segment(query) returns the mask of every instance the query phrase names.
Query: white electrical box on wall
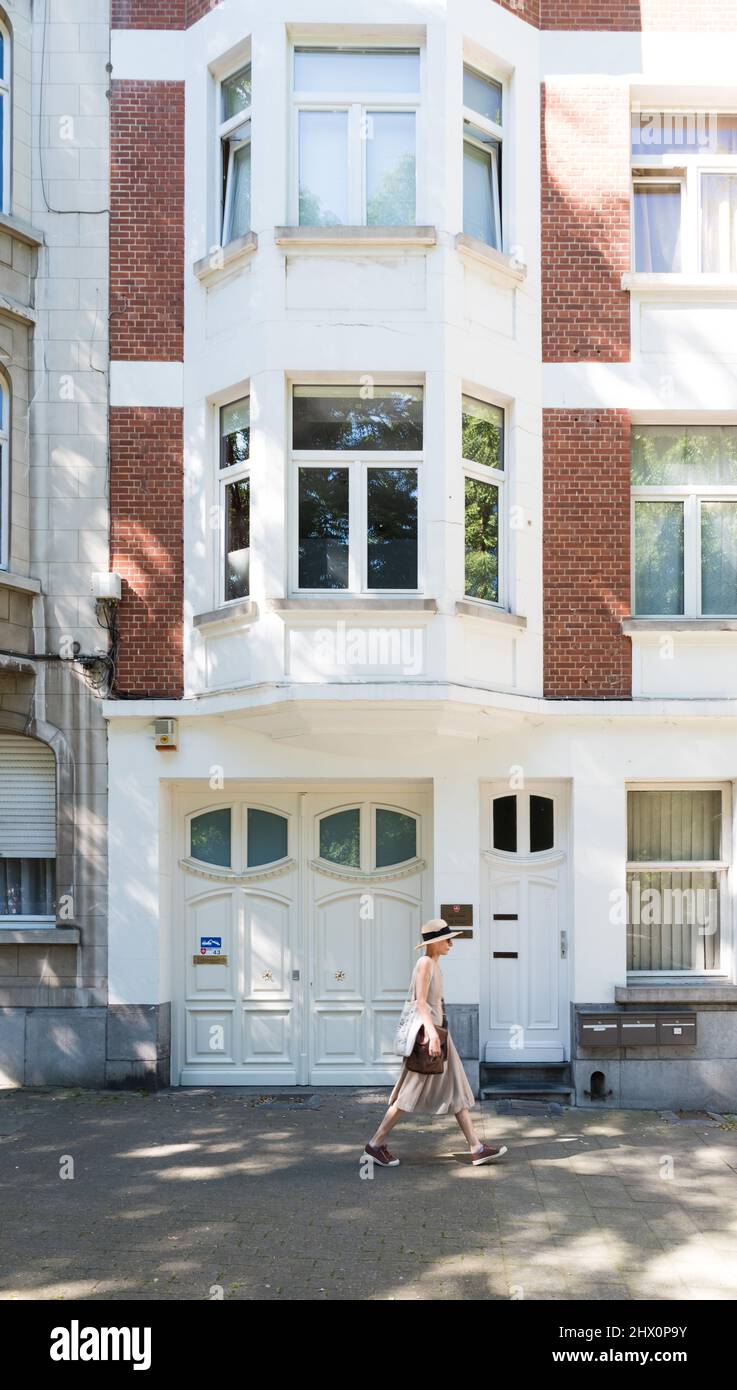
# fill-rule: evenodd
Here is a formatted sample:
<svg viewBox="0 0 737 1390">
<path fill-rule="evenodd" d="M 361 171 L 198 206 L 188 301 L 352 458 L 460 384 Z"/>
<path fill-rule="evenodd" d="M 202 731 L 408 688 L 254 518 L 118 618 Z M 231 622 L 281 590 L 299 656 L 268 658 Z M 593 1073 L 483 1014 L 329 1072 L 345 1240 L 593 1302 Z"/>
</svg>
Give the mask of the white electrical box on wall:
<svg viewBox="0 0 737 1390">
<path fill-rule="evenodd" d="M 153 724 L 154 737 L 156 748 L 162 750 L 176 750 L 178 741 L 177 734 L 177 721 L 173 719 L 156 719 Z"/>
</svg>

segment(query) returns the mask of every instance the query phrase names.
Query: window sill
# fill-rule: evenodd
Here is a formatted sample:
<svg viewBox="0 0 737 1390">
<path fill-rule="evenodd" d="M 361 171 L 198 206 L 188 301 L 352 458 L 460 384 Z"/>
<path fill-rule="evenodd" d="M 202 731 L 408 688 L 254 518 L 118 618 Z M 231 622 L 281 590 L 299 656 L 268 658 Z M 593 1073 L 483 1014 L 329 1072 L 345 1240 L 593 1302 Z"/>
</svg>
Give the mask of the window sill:
<svg viewBox="0 0 737 1390">
<path fill-rule="evenodd" d="M 319 598 L 310 596 L 302 598 L 282 598 L 268 600 L 266 605 L 267 611 L 285 615 L 295 615 L 316 613 L 353 614 L 395 614 L 400 613 L 433 615 L 437 613 L 437 603 L 434 599 L 412 598 L 374 598 L 357 596 L 342 598 Z"/>
<path fill-rule="evenodd" d="M 258 606 L 253 600 L 242 600 L 209 612 L 198 614 L 193 617 L 193 626 L 204 635 L 220 630 L 225 630 L 232 627 L 238 627 L 258 619 Z"/>
<path fill-rule="evenodd" d="M 0 229 L 15 239 L 29 246 L 42 247 L 45 243 L 44 232 L 12 214 L 0 212 Z"/>
<path fill-rule="evenodd" d="M 0 569 L 0 589 L 5 588 L 28 593 L 34 595 L 41 594 L 41 585 L 38 579 L 18 575 L 2 569 Z"/>
<path fill-rule="evenodd" d="M 679 296 L 697 299 L 705 295 L 716 295 L 720 297 L 737 297 L 737 275 L 726 275 L 706 273 L 698 274 L 686 274 L 678 272 L 665 273 L 625 272 L 621 278 L 622 289 L 636 292 L 661 295 L 665 297 Z"/>
<path fill-rule="evenodd" d="M 80 929 L 76 927 L 52 927 L 46 926 L 18 928 L 7 926 L 0 924 L 0 946 L 13 944 L 20 945 L 78 945 L 80 941 Z"/>
<path fill-rule="evenodd" d="M 459 616 L 486 621 L 522 631 L 528 626 L 526 617 L 513 614 L 505 610 L 468 600 L 456 601 L 455 610 Z"/>
<path fill-rule="evenodd" d="M 437 233 L 435 228 L 430 226 L 336 226 L 328 227 L 278 226 L 274 230 L 276 244 L 288 250 L 298 250 L 303 248 L 360 249 L 367 251 L 398 247 L 429 247 L 437 245 Z"/>
<path fill-rule="evenodd" d="M 250 257 L 258 249 L 258 238 L 256 233 L 249 232 L 220 247 L 216 247 L 206 256 L 195 262 L 193 266 L 194 273 L 204 286 L 215 283 L 227 273 Z"/>
<path fill-rule="evenodd" d="M 461 256 L 483 266 L 501 283 L 517 287 L 525 281 L 527 274 L 527 266 L 481 241 L 460 232 L 455 239 L 455 246 Z"/>
<path fill-rule="evenodd" d="M 653 634 L 659 635 L 675 633 L 701 634 L 705 635 L 717 632 L 737 632 L 737 618 L 709 618 L 661 617 L 659 618 L 631 618 L 622 620 L 621 627 L 623 634 L 633 636 Z"/>
<path fill-rule="evenodd" d="M 737 1004 L 737 985 L 715 980 L 713 984 L 695 976 L 693 983 L 630 985 L 615 987 L 615 1003 L 654 1004 L 687 1004 L 691 1007 L 697 1003 L 720 1004 Z"/>
</svg>

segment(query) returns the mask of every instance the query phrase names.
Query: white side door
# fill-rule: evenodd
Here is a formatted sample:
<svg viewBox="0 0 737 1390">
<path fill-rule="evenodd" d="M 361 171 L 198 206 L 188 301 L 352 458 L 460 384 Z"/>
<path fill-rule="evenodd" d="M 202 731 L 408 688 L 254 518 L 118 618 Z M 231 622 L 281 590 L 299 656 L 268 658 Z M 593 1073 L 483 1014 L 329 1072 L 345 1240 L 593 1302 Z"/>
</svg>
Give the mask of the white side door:
<svg viewBox="0 0 737 1390">
<path fill-rule="evenodd" d="M 482 973 L 480 1007 L 480 1048 L 482 1060 L 502 1062 L 565 1060 L 568 1055 L 569 974 L 567 896 L 567 797 L 564 785 L 549 783 L 528 783 L 523 790 L 511 791 L 508 782 L 483 788 L 482 842 L 485 865 L 485 889 L 482 937 Z"/>
<path fill-rule="evenodd" d="M 349 787 L 304 797 L 305 899 L 308 914 L 307 937 L 308 1084 L 388 1084 L 398 1076 L 399 1066 L 392 1044 L 414 963 L 421 922 L 428 914 L 430 832 L 429 797 L 423 790 L 390 785 L 378 787 Z"/>
</svg>

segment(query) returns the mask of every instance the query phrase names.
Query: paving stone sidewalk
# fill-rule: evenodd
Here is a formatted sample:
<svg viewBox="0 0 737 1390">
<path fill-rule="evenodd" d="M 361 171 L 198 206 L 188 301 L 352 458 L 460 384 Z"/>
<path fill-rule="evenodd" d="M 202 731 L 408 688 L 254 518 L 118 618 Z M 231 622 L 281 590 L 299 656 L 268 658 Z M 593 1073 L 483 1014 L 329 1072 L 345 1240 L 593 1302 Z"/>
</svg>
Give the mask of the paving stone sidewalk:
<svg viewBox="0 0 737 1390">
<path fill-rule="evenodd" d="M 677 1125 L 652 1112 L 562 1110 L 561 1114 L 498 1114 L 490 1103 L 475 1111 L 477 1129 L 488 1142 L 506 1142 L 510 1154 L 499 1164 L 475 1169 L 453 1117 L 407 1117 L 393 1131 L 389 1142 L 402 1164 L 362 1178 L 361 1150 L 382 1116 L 390 1089 L 346 1088 L 296 1092 L 196 1088 L 151 1094 L 102 1091 L 0 1091 L 0 1299 L 301 1300 L 528 1299 L 734 1300 L 737 1296 L 737 1122 Z"/>
</svg>

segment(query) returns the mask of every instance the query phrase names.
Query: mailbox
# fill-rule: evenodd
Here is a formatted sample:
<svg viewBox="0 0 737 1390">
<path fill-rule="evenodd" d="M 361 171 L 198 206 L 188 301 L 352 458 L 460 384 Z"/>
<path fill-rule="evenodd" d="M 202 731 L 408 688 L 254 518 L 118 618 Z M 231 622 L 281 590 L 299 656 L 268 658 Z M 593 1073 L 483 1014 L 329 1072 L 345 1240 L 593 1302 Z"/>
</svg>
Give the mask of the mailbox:
<svg viewBox="0 0 737 1390">
<path fill-rule="evenodd" d="M 597 1015 L 585 1014 L 579 1015 L 579 1037 L 582 1046 L 589 1048 L 593 1047 L 614 1048 L 620 1045 L 619 1015 L 602 1013 Z"/>
<path fill-rule="evenodd" d="M 670 1046 L 675 1045 L 685 1046 L 694 1045 L 697 1040 L 696 1013 L 680 1013 L 676 1014 L 660 1015 L 658 1019 L 658 1044 Z"/>
<path fill-rule="evenodd" d="M 625 1047 L 635 1045 L 648 1045 L 657 1046 L 658 1038 L 657 1015 L 631 1015 L 625 1014 L 620 1018 L 621 1034 L 621 1044 Z"/>
</svg>

